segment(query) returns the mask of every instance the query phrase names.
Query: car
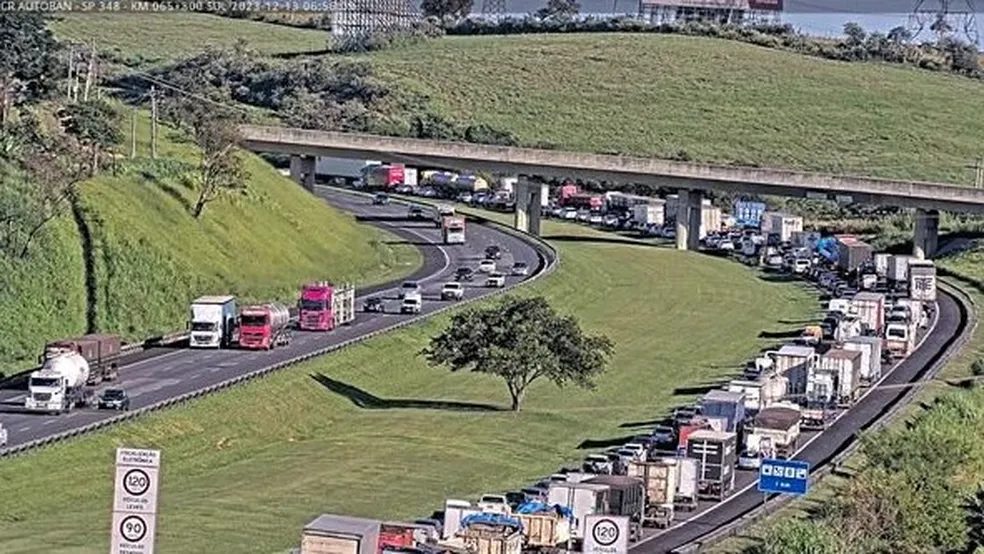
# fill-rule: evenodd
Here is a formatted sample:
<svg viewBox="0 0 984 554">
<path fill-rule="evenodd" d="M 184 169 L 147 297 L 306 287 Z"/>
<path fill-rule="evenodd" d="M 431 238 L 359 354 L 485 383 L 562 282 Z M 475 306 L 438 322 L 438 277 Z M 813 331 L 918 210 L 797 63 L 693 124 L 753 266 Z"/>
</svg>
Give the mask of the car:
<svg viewBox="0 0 984 554">
<path fill-rule="evenodd" d="M 740 469 L 753 470 L 758 470 L 761 464 L 761 457 L 756 453 L 748 452 L 746 451 L 741 454 L 738 459 L 738 466 Z"/>
<path fill-rule="evenodd" d="M 490 259 L 486 259 L 481 261 L 478 265 L 478 272 L 485 273 L 492 273 L 496 271 L 496 265 L 495 261 Z"/>
<path fill-rule="evenodd" d="M 602 454 L 593 454 L 586 457 L 583 464 L 582 469 L 585 473 L 602 474 L 612 474 L 612 463 L 606 455 Z"/>
<path fill-rule="evenodd" d="M 369 298 L 364 302 L 363 309 L 366 312 L 370 312 L 385 313 L 385 304 L 382 299 L 377 297 L 372 297 L 374 298 Z"/>
<path fill-rule="evenodd" d="M 466 192 L 460 193 L 457 198 L 457 201 L 463 203 L 471 203 L 473 199 L 473 194 Z"/>
<path fill-rule="evenodd" d="M 126 411 L 130 409 L 130 398 L 124 389 L 118 388 L 109 388 L 104 391 L 98 400 L 98 409 L 112 409 L 120 411 Z"/>
<path fill-rule="evenodd" d="M 407 281 L 403 282 L 399 290 L 399 298 L 404 299 L 410 294 L 415 293 L 419 295 L 421 291 L 421 287 L 417 282 L 413 281 Z"/>
<path fill-rule="evenodd" d="M 590 218 L 592 214 L 591 214 L 590 210 L 583 209 L 578 211 L 576 217 L 577 221 L 584 223 L 589 222 Z"/>
<path fill-rule="evenodd" d="M 603 217 L 599 214 L 591 214 L 588 221 L 591 225 L 598 226 L 603 225 Z"/>
<path fill-rule="evenodd" d="M 413 219 L 425 219 L 425 215 L 422 207 L 418 206 L 411 206 L 408 211 L 408 218 Z"/>
<path fill-rule="evenodd" d="M 375 205 L 385 205 L 389 203 L 389 196 L 384 193 L 378 193 L 373 197 L 372 204 Z"/>
<path fill-rule="evenodd" d="M 486 259 L 490 259 L 494 260 L 501 259 L 502 255 L 502 252 L 500 247 L 496 245 L 490 245 L 485 249 L 485 253 Z"/>
<path fill-rule="evenodd" d="M 621 447 L 620 451 L 631 451 L 636 461 L 640 461 L 642 462 L 646 461 L 646 448 L 643 444 L 635 443 L 627 443 Z"/>
<path fill-rule="evenodd" d="M 413 194 L 414 190 L 414 186 L 403 184 L 405 185 L 400 185 L 394 190 L 399 194 L 404 194 L 408 195 Z"/>
<path fill-rule="evenodd" d="M 522 261 L 518 261 L 513 264 L 512 269 L 512 275 L 517 276 L 524 276 L 528 275 L 529 271 L 529 267 L 527 263 Z"/>
<path fill-rule="evenodd" d="M 675 440 L 675 433 L 673 428 L 668 425 L 657 425 L 652 431 L 650 436 L 660 445 L 672 444 Z"/>
<path fill-rule="evenodd" d="M 506 284 L 505 275 L 498 273 L 491 273 L 486 280 L 485 285 L 486 287 L 497 288 L 503 288 Z"/>
<path fill-rule="evenodd" d="M 456 270 L 455 277 L 455 281 L 473 281 L 475 271 L 470 268 L 464 267 L 460 267 Z"/>
<path fill-rule="evenodd" d="M 422 301 L 421 296 L 418 294 L 409 295 L 405 297 L 401 305 L 400 310 L 401 314 L 417 314 L 421 312 Z"/>
<path fill-rule="evenodd" d="M 719 242 L 716 248 L 723 251 L 731 251 L 735 250 L 735 245 L 730 239 L 726 239 Z"/>
<path fill-rule="evenodd" d="M 464 295 L 464 287 L 459 283 L 453 282 L 443 284 L 441 291 L 441 300 L 461 300 Z"/>
</svg>

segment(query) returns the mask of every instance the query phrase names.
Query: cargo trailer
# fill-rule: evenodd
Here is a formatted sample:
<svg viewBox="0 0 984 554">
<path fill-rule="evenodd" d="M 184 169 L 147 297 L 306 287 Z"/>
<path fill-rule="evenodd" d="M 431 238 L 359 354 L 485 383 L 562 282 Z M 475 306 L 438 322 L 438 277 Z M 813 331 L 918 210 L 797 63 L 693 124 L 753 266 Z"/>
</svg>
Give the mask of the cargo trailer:
<svg viewBox="0 0 984 554">
<path fill-rule="evenodd" d="M 879 335 L 883 331 L 884 325 L 886 298 L 884 294 L 871 292 L 860 292 L 853 297 L 850 302 L 852 309 L 857 315 L 861 322 L 864 329 L 875 335 Z"/>
<path fill-rule="evenodd" d="M 48 343 L 45 347 L 44 353 L 38 361 L 42 364 L 52 357 L 67 352 L 74 352 L 80 355 L 87 363 L 89 367 L 89 372 L 84 384 L 91 386 L 97 385 L 104 381 L 115 381 L 118 377 L 118 363 L 121 355 L 122 339 L 118 335 L 100 334 L 89 334 L 78 338 L 66 339 Z"/>
<path fill-rule="evenodd" d="M 601 475 L 585 481 L 584 484 L 594 484 L 608 487 L 608 503 L 604 515 L 625 516 L 629 518 L 630 532 L 630 540 L 640 536 L 642 520 L 645 509 L 646 495 L 645 487 L 641 479 L 622 475 Z"/>
<path fill-rule="evenodd" d="M 441 531 L 441 538 L 447 540 L 455 536 L 461 525 L 460 522 L 466 517 L 473 514 L 482 513 L 479 509 L 466 500 L 446 499 L 444 505 L 444 519 Z"/>
<path fill-rule="evenodd" d="M 836 237 L 837 239 L 837 263 L 840 268 L 846 272 L 853 272 L 865 264 L 871 261 L 874 251 L 873 247 L 869 244 L 864 242 L 852 235 L 840 235 Z"/>
<path fill-rule="evenodd" d="M 609 491 L 609 487 L 601 484 L 593 483 L 587 481 L 578 483 L 551 483 L 548 490 L 547 501 L 550 505 L 557 505 L 569 509 L 573 514 L 574 521 L 571 530 L 571 537 L 576 540 L 583 540 L 585 531 L 587 515 L 607 513 Z"/>
<path fill-rule="evenodd" d="M 306 525 L 302 531 L 301 554 L 376 554 L 381 521 L 354 517 L 323 514 Z"/>
<path fill-rule="evenodd" d="M 228 348 L 238 342 L 237 309 L 236 298 L 232 296 L 201 296 L 191 303 L 188 327 L 190 332 L 189 341 L 189 348 Z"/>
<path fill-rule="evenodd" d="M 875 336 L 858 336 L 845 340 L 843 346 L 845 350 L 853 350 L 861 352 L 861 358 L 860 381 L 864 384 L 870 384 L 880 379 L 882 366 L 882 338 Z"/>
<path fill-rule="evenodd" d="M 936 268 L 934 262 L 930 260 L 915 260 L 909 263 L 909 299 L 916 300 L 927 303 L 935 302 L 937 297 L 936 288 Z"/>
<path fill-rule="evenodd" d="M 677 457 L 673 458 L 677 465 L 677 478 L 676 491 L 674 497 L 674 502 L 675 508 L 681 508 L 687 511 L 692 511 L 697 508 L 698 502 L 698 481 L 700 474 L 700 462 L 696 459 L 685 457 Z"/>
<path fill-rule="evenodd" d="M 818 355 L 813 347 L 787 344 L 783 346 L 777 351 L 772 353 L 775 360 L 775 367 L 779 375 L 785 376 L 788 380 L 787 394 L 804 394 L 807 374 L 816 364 Z"/>
<path fill-rule="evenodd" d="M 737 434 L 702 430 L 692 433 L 688 441 L 687 450 L 687 457 L 700 461 L 700 468 L 698 478 L 698 498 L 721 501 L 734 489 L 735 469 L 737 461 Z"/>
<path fill-rule="evenodd" d="M 522 532 L 525 538 L 526 545 L 537 548 L 552 548 L 568 542 L 570 538 L 571 520 L 555 510 L 550 510 L 527 513 L 519 511 L 513 514 L 523 525 Z M 521 511 L 523 506 L 519 506 Z"/>
<path fill-rule="evenodd" d="M 908 279 L 908 271 L 910 263 L 917 258 L 907 255 L 891 255 L 888 260 L 888 263 L 886 275 L 887 279 L 894 289 L 898 290 L 907 285 Z"/>
<path fill-rule="evenodd" d="M 873 264 L 875 272 L 878 277 L 887 277 L 889 264 L 891 255 L 887 253 L 875 253 L 873 256 Z"/>
<path fill-rule="evenodd" d="M 665 202 L 657 199 L 651 199 L 654 203 L 643 204 L 639 204 L 632 206 L 632 220 L 639 226 L 655 225 L 662 226 L 665 222 Z"/>
<path fill-rule="evenodd" d="M 746 427 L 745 442 L 746 451 L 759 452 L 758 446 L 764 439 L 768 439 L 777 457 L 790 458 L 796 449 L 800 432 L 802 412 L 798 406 L 789 405 L 771 407 L 761 410 L 753 419 L 750 425 Z"/>
<path fill-rule="evenodd" d="M 310 331 L 332 331 L 338 326 L 351 323 L 355 317 L 355 287 L 349 284 L 336 285 L 326 281 L 303 285 L 298 303 L 298 325 L 301 330 Z"/>
<path fill-rule="evenodd" d="M 674 503 L 677 486 L 677 474 L 678 470 L 676 460 L 672 458 L 643 462 L 629 462 L 627 472 L 627 476 L 641 479 L 645 487 L 645 510 L 642 517 L 642 526 L 651 525 L 661 528 L 667 528 L 673 520 L 674 514 Z"/>
<path fill-rule="evenodd" d="M 722 417 L 726 419 L 726 427 L 721 431 L 736 432 L 745 418 L 745 395 L 740 392 L 730 392 L 726 390 L 712 390 L 704 395 L 701 399 L 701 414 L 706 417 Z"/>
<path fill-rule="evenodd" d="M 733 214 L 737 225 L 749 228 L 756 228 L 760 227 L 763 214 L 766 210 L 766 205 L 764 202 L 748 200 L 736 200 L 733 205 Z"/>
<path fill-rule="evenodd" d="M 521 554 L 525 538 L 522 532 L 522 524 L 519 519 L 514 516 L 502 514 L 487 514 L 483 513 L 465 517 L 461 523 L 461 527 L 453 540 L 449 541 L 452 546 L 460 544 L 471 554 Z"/>
<path fill-rule="evenodd" d="M 762 383 L 756 381 L 736 379 L 729 382 L 726 386 L 726 390 L 736 393 L 742 393 L 744 397 L 745 414 L 754 413 L 763 408 L 762 401 Z"/>
</svg>

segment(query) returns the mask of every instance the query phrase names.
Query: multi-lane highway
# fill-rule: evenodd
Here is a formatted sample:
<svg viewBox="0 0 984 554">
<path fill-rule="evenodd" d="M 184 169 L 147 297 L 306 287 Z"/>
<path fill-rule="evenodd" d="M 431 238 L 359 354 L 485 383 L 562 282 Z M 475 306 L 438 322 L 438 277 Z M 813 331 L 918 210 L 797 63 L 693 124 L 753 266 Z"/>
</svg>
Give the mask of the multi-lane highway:
<svg viewBox="0 0 984 554">
<path fill-rule="evenodd" d="M 809 462 L 812 468 L 817 469 L 827 463 L 850 444 L 858 432 L 867 429 L 890 410 L 908 392 L 904 388 L 891 386 L 914 382 L 922 378 L 961 335 L 968 322 L 966 308 L 950 294 L 940 288 L 935 324 L 918 349 L 895 367 L 851 409 L 845 412 L 825 432 L 807 434 L 794 458 Z M 756 490 L 757 476 L 754 472 L 742 471 L 736 476 L 735 492 L 722 503 L 701 503 L 699 509 L 692 514 L 680 513 L 676 524 L 663 531 L 649 533 L 630 548 L 633 554 L 659 554 L 676 551 L 686 551 L 705 535 L 734 521 L 763 504 L 764 496 Z"/>
<path fill-rule="evenodd" d="M 232 378 L 323 349 L 329 346 L 383 329 L 411 316 L 397 314 L 396 288 L 400 283 L 391 283 L 358 291 L 357 309 L 361 310 L 363 300 L 370 295 L 386 299 L 388 314 L 358 312 L 354 323 L 329 333 L 296 332 L 290 346 L 270 351 L 210 350 L 179 348 L 163 348 L 145 353 L 139 359 L 120 367 L 120 381 L 108 386 L 123 386 L 131 396 L 131 411 L 217 384 Z M 423 291 L 422 314 L 426 315 L 450 303 L 439 300 L 442 283 L 452 280 L 456 268 L 463 266 L 475 267 L 489 245 L 500 245 L 503 255 L 498 264 L 507 274 L 515 260 L 527 262 L 532 276 L 547 263 L 535 247 L 513 235 L 494 228 L 472 224 L 466 228 L 467 243 L 463 245 L 442 245 L 440 233 L 432 221 L 406 221 L 407 207 L 403 205 L 373 206 L 367 197 L 320 188 L 319 193 L 331 204 L 381 226 L 420 248 L 424 261 L 423 267 L 407 279 L 419 281 Z M 115 416 L 113 412 L 82 408 L 61 416 L 29 414 L 20 411 L 26 391 L 0 390 L 0 421 L 9 431 L 9 448 L 82 427 Z M 489 294 L 495 289 L 484 288 L 484 279 L 479 273 L 473 283 L 465 283 L 465 297 L 469 299 Z M 530 277 L 507 276 L 507 287 Z M 201 291 L 217 294 L 225 291 Z"/>
</svg>

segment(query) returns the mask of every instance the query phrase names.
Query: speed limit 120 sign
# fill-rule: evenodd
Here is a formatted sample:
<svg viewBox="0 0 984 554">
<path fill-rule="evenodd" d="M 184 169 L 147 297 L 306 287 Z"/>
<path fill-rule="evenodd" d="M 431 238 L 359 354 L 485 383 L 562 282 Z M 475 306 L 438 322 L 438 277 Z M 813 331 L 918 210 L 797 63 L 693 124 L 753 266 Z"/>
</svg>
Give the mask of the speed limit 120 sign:
<svg viewBox="0 0 984 554">
<path fill-rule="evenodd" d="M 158 479 L 160 468 L 160 452 L 156 450 L 147 450 L 120 448 L 117 452 L 115 479 L 115 492 L 112 530 L 112 544 L 111 553 L 116 554 L 152 554 L 154 548 L 158 487 Z"/>
<path fill-rule="evenodd" d="M 625 554 L 628 550 L 629 518 L 625 516 L 589 515 L 585 519 L 585 529 L 583 541 L 583 554 Z"/>
</svg>

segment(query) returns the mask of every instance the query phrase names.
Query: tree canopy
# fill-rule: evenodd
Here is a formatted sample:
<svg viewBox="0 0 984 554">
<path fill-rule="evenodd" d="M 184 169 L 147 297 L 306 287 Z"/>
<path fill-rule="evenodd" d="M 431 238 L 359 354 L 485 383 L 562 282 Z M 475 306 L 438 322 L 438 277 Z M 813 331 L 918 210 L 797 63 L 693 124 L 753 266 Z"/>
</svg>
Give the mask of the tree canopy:
<svg viewBox="0 0 984 554">
<path fill-rule="evenodd" d="M 428 347 L 421 352 L 432 366 L 445 365 L 452 371 L 469 370 L 498 376 L 505 380 L 511 399 L 511 410 L 519 411 L 527 388 L 537 380 L 547 379 L 562 387 L 568 383 L 587 389 L 594 388 L 594 379 L 604 371 L 614 351 L 614 343 L 605 335 L 588 335 L 581 328 L 576 318 L 558 314 L 543 297 L 519 298 L 511 297 L 490 307 L 468 310 L 455 315 L 447 329 L 432 339 Z"/>
<path fill-rule="evenodd" d="M 0 125 L 9 119 L 11 109 L 18 103 L 42 97 L 56 85 L 60 72 L 59 45 L 50 31 L 46 28 L 44 19 L 40 14 L 23 12 L 0 12 L 0 42 L 3 46 L 3 55 L 0 55 Z"/>
</svg>

